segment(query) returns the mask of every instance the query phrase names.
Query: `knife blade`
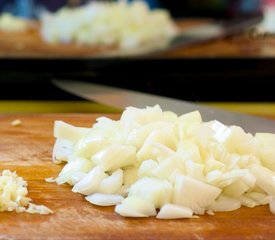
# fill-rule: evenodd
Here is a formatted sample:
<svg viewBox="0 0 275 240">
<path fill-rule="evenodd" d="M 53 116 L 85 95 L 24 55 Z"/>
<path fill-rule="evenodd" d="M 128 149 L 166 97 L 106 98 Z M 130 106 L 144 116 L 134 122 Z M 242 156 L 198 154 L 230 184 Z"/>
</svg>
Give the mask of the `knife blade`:
<svg viewBox="0 0 275 240">
<path fill-rule="evenodd" d="M 185 47 L 194 44 L 221 38 L 227 37 L 241 32 L 248 29 L 262 21 L 263 17 L 262 13 L 257 15 L 243 18 L 239 18 L 231 20 L 219 21 L 213 21 L 209 23 L 193 27 L 182 31 L 175 37 L 170 41 L 168 45 L 163 49 L 164 51 L 173 50 L 181 47 Z"/>
<path fill-rule="evenodd" d="M 61 80 L 55 79 L 51 82 L 56 86 L 65 91 L 83 98 L 89 100 L 95 101 L 104 104 L 123 109 L 129 106 L 143 108 L 147 106 L 153 106 L 158 104 L 163 110 L 172 111 L 180 115 L 189 112 L 197 110 L 200 111 L 204 121 L 217 120 L 228 125 L 238 125 L 245 129 L 248 132 L 254 133 L 259 132 L 266 132 L 275 133 L 275 121 L 270 120 L 263 118 L 217 109 L 208 107 L 198 104 L 176 99 L 144 93 L 135 91 L 100 85 L 88 82 L 84 82 L 68 80 Z"/>
</svg>

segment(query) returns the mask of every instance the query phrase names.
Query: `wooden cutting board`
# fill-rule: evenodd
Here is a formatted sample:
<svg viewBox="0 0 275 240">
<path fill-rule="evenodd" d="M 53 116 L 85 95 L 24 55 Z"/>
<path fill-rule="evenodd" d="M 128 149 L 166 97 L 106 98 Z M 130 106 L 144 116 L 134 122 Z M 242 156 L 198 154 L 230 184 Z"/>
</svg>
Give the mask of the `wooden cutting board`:
<svg viewBox="0 0 275 240">
<path fill-rule="evenodd" d="M 83 45 L 71 43 L 67 44 L 50 44 L 45 42 L 42 38 L 40 32 L 40 28 L 39 23 L 33 22 L 30 28 L 23 32 L 8 32 L 0 31 L 0 58 L 40 58 L 44 59 L 61 58 L 84 58 L 107 57 L 121 55 L 123 56 L 123 52 L 122 52 L 115 46 L 103 46 Z M 177 26 L 181 30 L 187 29 L 193 26 L 197 26 L 209 22 L 209 19 L 194 19 L 190 20 L 185 20 L 176 22 Z M 142 51 L 142 47 L 140 50 Z M 132 53 L 135 54 L 136 52 Z"/>
<path fill-rule="evenodd" d="M 58 186 L 53 183 L 48 183 L 43 180 L 48 177 L 56 177 L 63 166 L 52 163 L 51 155 L 54 139 L 52 135 L 53 121 L 59 119 L 80 126 L 90 126 L 99 115 L 93 114 L 52 114 L 42 115 L 0 115 L 0 134 L 1 138 L 0 151 L 0 168 L 15 171 L 28 181 L 29 195 L 35 204 L 44 204 L 53 210 L 54 214 L 45 216 L 22 213 L 18 214 L 11 212 L 0 213 L 0 239 L 121 239 L 205 239 L 275 239 L 275 216 L 271 214 L 267 206 L 263 206 L 252 209 L 242 208 L 234 212 L 218 213 L 214 216 L 204 215 L 197 219 L 169 220 L 158 220 L 154 218 L 134 219 L 121 217 L 114 213 L 113 207 L 96 207 L 85 201 L 82 195 L 71 192 L 70 187 L 66 185 Z M 21 119 L 23 125 L 15 127 L 11 126 L 11 122 L 15 119 Z M 116 120 L 119 115 L 108 115 Z"/>
</svg>

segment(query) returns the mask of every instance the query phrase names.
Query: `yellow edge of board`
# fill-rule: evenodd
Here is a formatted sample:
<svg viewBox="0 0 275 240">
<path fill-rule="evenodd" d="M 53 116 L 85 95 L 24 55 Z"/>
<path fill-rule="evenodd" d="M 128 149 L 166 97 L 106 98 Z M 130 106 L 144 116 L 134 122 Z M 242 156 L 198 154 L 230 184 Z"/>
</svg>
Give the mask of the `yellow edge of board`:
<svg viewBox="0 0 275 240">
<path fill-rule="evenodd" d="M 100 104 L 94 102 L 82 101 L 18 101 L 10 100 L 4 101 L 3 99 L 0 103 L 0 113 L 121 113 L 121 110 L 116 108 Z M 207 106 L 219 108 L 236 112 L 247 113 L 247 114 L 266 115 L 275 116 L 275 103 L 224 103 L 222 102 L 216 103 L 203 102 L 202 104 Z"/>
</svg>

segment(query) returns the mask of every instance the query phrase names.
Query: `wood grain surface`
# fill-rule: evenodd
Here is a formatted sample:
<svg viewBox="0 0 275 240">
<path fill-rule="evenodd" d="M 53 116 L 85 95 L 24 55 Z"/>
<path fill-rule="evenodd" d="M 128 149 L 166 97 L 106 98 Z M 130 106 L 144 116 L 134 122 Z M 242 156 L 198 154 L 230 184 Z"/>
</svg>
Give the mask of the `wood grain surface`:
<svg viewBox="0 0 275 240">
<path fill-rule="evenodd" d="M 110 51 L 113 50 L 113 47 L 91 47 L 83 45 L 71 44 L 51 44 L 44 42 L 40 35 L 38 26 L 34 28 L 24 32 L 6 32 L 0 31 L 0 57 L 22 58 L 25 57 L 39 58 L 72 57 L 80 57 L 97 56 Z"/>
<path fill-rule="evenodd" d="M 198 45 L 194 45 L 186 48 L 182 48 L 178 49 L 168 52 L 163 55 L 167 58 L 184 58 L 188 57 L 197 58 L 204 58 L 227 57 L 242 57 L 246 58 L 255 57 L 262 58 L 264 57 L 269 58 L 275 56 L 275 38 L 270 37 L 258 36 L 253 36 L 248 32 L 244 32 L 244 33 L 229 37 L 208 42 L 203 43 Z"/>
<path fill-rule="evenodd" d="M 1 138 L 0 151 L 0 168 L 13 170 L 28 181 L 29 195 L 35 204 L 44 204 L 53 210 L 54 214 L 45 216 L 22 213 L 18 214 L 11 212 L 0 213 L 0 239 L 122 239 L 219 239 L 275 239 L 275 216 L 271 214 L 267 206 L 263 206 L 252 209 L 242 208 L 236 211 L 225 213 L 218 213 L 214 216 L 204 215 L 197 219 L 171 220 L 158 220 L 154 218 L 133 219 L 121 217 L 114 213 L 113 207 L 96 207 L 85 201 L 82 195 L 71 192 L 70 187 L 66 185 L 57 186 L 56 184 L 44 182 L 44 178 L 57 176 L 62 167 L 51 162 L 51 154 L 54 141 L 52 134 L 53 122 L 58 119 L 79 126 L 91 126 L 99 114 L 22 114 L 20 115 L 0 115 L 0 134 Z M 21 119 L 23 125 L 15 127 L 11 126 L 11 121 L 15 119 Z M 117 120 L 118 115 L 107 115 Z"/>
</svg>

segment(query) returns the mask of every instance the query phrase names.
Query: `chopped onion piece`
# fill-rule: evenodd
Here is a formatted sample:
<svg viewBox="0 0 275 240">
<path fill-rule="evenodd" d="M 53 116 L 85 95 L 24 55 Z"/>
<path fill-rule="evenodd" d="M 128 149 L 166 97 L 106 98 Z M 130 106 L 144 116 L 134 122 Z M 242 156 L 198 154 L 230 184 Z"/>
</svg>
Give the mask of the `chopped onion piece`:
<svg viewBox="0 0 275 240">
<path fill-rule="evenodd" d="M 62 162 L 63 161 L 67 162 L 69 157 L 73 154 L 73 142 L 71 142 L 71 141 L 59 138 L 58 137 L 54 145 L 53 152 L 52 156 L 53 162 L 57 163 L 57 164 Z"/>
<path fill-rule="evenodd" d="M 73 192 L 77 192 L 81 193 L 85 195 L 89 195 L 97 192 L 100 186 L 100 184 L 102 181 L 107 175 L 103 170 L 100 166 L 93 168 L 82 180 L 75 184 L 73 188 L 72 189 Z"/>
<path fill-rule="evenodd" d="M 86 200 L 95 205 L 102 206 L 112 206 L 120 204 L 124 198 L 120 195 L 116 194 L 108 194 L 96 193 L 85 197 Z"/>
<path fill-rule="evenodd" d="M 175 181 L 174 199 L 174 203 L 178 205 L 184 206 L 189 208 L 192 209 L 195 214 L 203 214 L 207 206 L 208 206 L 218 197 L 222 190 L 218 188 L 202 182 L 193 178 L 181 175 L 178 175 Z"/>
<path fill-rule="evenodd" d="M 4 13 L 0 15 L 0 29 L 1 31 L 12 32 L 23 32 L 27 30 L 29 26 L 29 25 L 28 21 L 22 18 L 17 17 L 12 15 L 8 13 Z"/>
<path fill-rule="evenodd" d="M 149 201 L 144 200 L 143 198 L 134 196 L 130 196 L 123 200 L 122 203 L 116 206 L 115 211 L 121 215 L 127 217 L 145 217 L 154 216 L 156 215 L 156 211 L 154 205 Z"/>
<path fill-rule="evenodd" d="M 54 126 L 54 135 L 57 139 L 58 138 L 64 139 L 68 141 L 75 142 L 79 140 L 87 134 L 90 130 L 89 128 L 85 128 L 77 127 L 74 126 L 69 124 L 62 121 L 55 121 Z"/>
<path fill-rule="evenodd" d="M 114 172 L 113 172 L 111 176 L 104 178 L 100 184 L 99 190 L 97 190 L 101 193 L 112 194 L 119 192 L 122 187 L 123 183 L 123 171 L 120 169 L 119 169 Z"/>
<path fill-rule="evenodd" d="M 275 197 L 274 196 L 270 196 L 269 201 L 269 206 L 271 213 L 275 214 Z"/>
<path fill-rule="evenodd" d="M 221 195 L 216 201 L 212 202 L 212 203 L 209 207 L 211 211 L 217 212 L 232 211 L 240 208 L 241 206 L 241 201 L 237 199 L 232 198 Z"/>
<path fill-rule="evenodd" d="M 54 178 L 50 177 L 49 178 L 45 178 L 45 181 L 51 183 L 55 183 L 56 182 Z"/>
<path fill-rule="evenodd" d="M 43 214 L 41 215 L 51 214 L 54 212 L 45 206 L 43 205 L 38 205 L 30 203 L 28 209 L 26 211 L 27 213 L 34 214 Z"/>
<path fill-rule="evenodd" d="M 193 215 L 193 211 L 189 208 L 177 205 L 171 204 L 165 204 L 160 210 L 156 217 L 156 218 L 163 219 L 174 219 L 187 218 L 191 218 Z"/>
<path fill-rule="evenodd" d="M 15 127 L 18 126 L 22 125 L 22 121 L 19 119 L 15 119 L 17 120 L 13 120 L 11 123 L 11 125 Z"/>
</svg>

